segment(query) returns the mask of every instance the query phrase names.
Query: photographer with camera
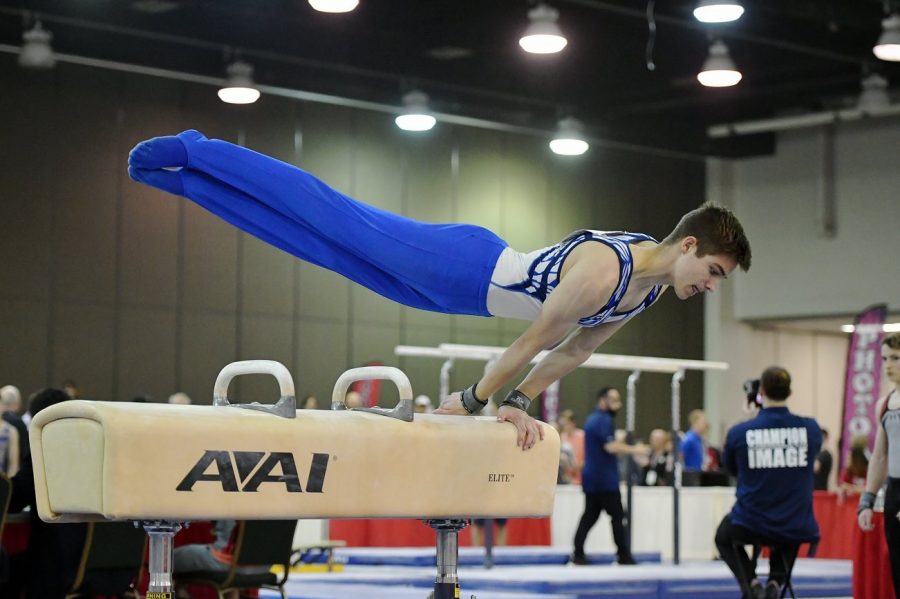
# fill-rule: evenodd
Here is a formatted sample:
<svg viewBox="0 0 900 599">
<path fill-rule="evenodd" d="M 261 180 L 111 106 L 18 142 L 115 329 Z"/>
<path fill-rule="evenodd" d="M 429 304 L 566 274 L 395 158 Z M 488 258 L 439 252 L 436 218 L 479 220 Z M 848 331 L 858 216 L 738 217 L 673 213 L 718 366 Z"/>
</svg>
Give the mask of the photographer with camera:
<svg viewBox="0 0 900 599">
<path fill-rule="evenodd" d="M 736 502 L 730 513 L 723 519 L 717 531 L 715 541 L 721 556 L 735 575 L 745 598 L 766 599 L 781 597 L 781 589 L 796 558 L 800 544 L 819 539 L 819 529 L 813 513 L 813 467 L 815 458 L 821 446 L 821 430 L 815 419 L 793 415 L 785 405 L 791 393 L 791 377 L 784 368 L 772 366 L 764 371 L 760 380 L 745 387 L 749 403 L 756 403 L 755 386 L 761 401 L 761 408 L 756 416 L 733 427 L 727 434 L 724 452 L 724 463 L 728 470 L 737 477 Z M 742 545 L 768 545 L 771 549 L 769 580 L 764 587 L 756 576 L 755 567 Z"/>
</svg>

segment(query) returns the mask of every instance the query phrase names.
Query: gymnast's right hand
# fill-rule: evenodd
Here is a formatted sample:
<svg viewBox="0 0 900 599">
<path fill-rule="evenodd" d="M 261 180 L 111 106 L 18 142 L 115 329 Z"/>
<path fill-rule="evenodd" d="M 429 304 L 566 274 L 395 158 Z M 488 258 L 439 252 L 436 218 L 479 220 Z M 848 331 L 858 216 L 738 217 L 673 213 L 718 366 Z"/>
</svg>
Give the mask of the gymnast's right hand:
<svg viewBox="0 0 900 599">
<path fill-rule="evenodd" d="M 871 532 L 874 528 L 873 521 L 873 510 L 867 508 L 860 511 L 858 515 L 858 524 L 861 530 L 867 532 Z"/>
<path fill-rule="evenodd" d="M 507 405 L 501 405 L 498 411 L 497 420 L 500 422 L 510 422 L 517 428 L 517 445 L 524 450 L 530 449 L 539 440 L 543 440 L 544 436 L 544 432 L 540 423 L 523 410 Z"/>
</svg>

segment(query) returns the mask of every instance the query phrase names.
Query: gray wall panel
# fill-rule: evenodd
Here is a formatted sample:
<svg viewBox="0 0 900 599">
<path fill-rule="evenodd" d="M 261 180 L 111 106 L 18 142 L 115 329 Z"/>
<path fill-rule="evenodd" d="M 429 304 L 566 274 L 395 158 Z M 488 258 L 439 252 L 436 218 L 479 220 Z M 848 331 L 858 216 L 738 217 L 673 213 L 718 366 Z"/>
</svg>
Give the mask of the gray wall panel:
<svg viewBox="0 0 900 599">
<path fill-rule="evenodd" d="M 242 333 L 239 357 L 243 360 L 265 359 L 278 361 L 289 368 L 294 360 L 293 343 L 293 320 L 289 317 L 257 316 L 246 316 L 242 321 Z M 237 396 L 247 401 L 273 402 L 273 394 L 277 393 L 278 389 L 273 377 L 259 376 L 241 377 L 236 388 Z"/>
<path fill-rule="evenodd" d="M 113 399 L 128 400 L 136 395 L 149 394 L 156 401 L 165 401 L 171 393 L 177 390 L 175 349 L 176 345 L 175 328 L 176 315 L 174 310 L 153 308 L 123 308 L 119 316 L 118 339 L 119 352 L 118 359 L 119 369 L 117 387 L 114 391 Z"/>
<path fill-rule="evenodd" d="M 181 315 L 181 344 L 179 354 L 178 370 L 181 374 L 180 379 L 176 381 L 172 391 L 182 391 L 188 393 L 194 403 L 210 404 L 212 400 L 214 382 L 220 370 L 227 364 L 239 358 L 235 346 L 235 323 L 233 313 L 227 314 L 210 313 L 187 309 Z"/>
<path fill-rule="evenodd" d="M 0 94 L 0 110 L 4 116 L 0 121 L 0 188 L 2 192 L 0 215 L 4 224 L 4 234 L 0 236 L 0 283 L 7 297 L 45 300 L 50 297 L 54 268 L 52 264 L 55 241 L 52 206 L 62 181 L 56 176 L 58 157 L 63 151 L 55 134 L 54 118 L 55 78 L 51 73 L 26 72 L 16 67 L 15 56 L 3 55 L 0 59 L 0 78 L 3 82 Z"/>
<path fill-rule="evenodd" d="M 114 325 L 113 310 L 108 307 L 72 304 L 58 304 L 53 306 L 50 353 L 51 367 L 48 380 L 45 384 L 49 386 L 60 386 L 64 380 L 76 380 L 83 396 L 88 398 L 107 399 L 114 397 Z M 34 390 L 22 389 L 25 395 Z"/>
<path fill-rule="evenodd" d="M 31 392 L 43 387 L 59 383 L 50 379 L 48 370 L 49 364 L 48 346 L 49 324 L 50 315 L 47 304 L 28 300 L 14 300 L 2 299 L 0 303 L 0 327 L 5 337 L 0 364 L 0 385 L 11 384 L 18 385 L 25 401 Z"/>
<path fill-rule="evenodd" d="M 183 231 L 181 262 L 183 307 L 191 309 L 201 309 L 232 312 L 236 311 L 237 275 L 237 241 L 240 234 L 235 228 L 191 202 L 181 202 L 181 219 Z"/>
</svg>

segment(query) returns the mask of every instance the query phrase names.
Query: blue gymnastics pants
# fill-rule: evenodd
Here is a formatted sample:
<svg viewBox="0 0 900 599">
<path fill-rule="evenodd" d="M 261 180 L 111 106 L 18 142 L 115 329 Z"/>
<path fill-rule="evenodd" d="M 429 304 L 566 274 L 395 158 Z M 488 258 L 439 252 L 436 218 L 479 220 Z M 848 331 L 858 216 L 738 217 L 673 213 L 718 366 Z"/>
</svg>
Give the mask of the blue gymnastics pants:
<svg viewBox="0 0 900 599">
<path fill-rule="evenodd" d="M 191 129 L 174 136 L 153 138 L 136 145 L 129 157 L 129 175 L 135 180 L 189 199 L 233 225 L 301 259 L 340 274 L 391 300 L 411 307 L 443 313 L 490 316 L 486 304 L 487 289 L 498 257 L 508 244 L 487 229 L 473 225 L 423 223 L 370 206 L 341 194 L 310 174 L 294 166 L 225 141 L 208 139 Z"/>
</svg>

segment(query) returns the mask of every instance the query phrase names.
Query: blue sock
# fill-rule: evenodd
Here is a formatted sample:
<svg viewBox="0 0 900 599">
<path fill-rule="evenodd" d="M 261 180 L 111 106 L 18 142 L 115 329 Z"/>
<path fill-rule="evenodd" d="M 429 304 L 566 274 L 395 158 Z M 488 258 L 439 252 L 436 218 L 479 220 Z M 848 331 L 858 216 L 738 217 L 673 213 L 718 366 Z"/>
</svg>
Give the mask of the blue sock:
<svg viewBox="0 0 900 599">
<path fill-rule="evenodd" d="M 170 193 L 181 196 L 184 195 L 184 188 L 181 171 L 173 171 L 162 169 L 144 169 L 133 166 L 129 166 L 128 171 L 129 176 L 135 181 L 144 183 Z"/>
<path fill-rule="evenodd" d="M 136 145 L 129 154 L 129 166 L 139 169 L 157 169 L 167 167 L 183 167 L 187 165 L 188 158 L 187 151 L 182 141 L 177 136 L 165 136 L 150 139 Z"/>
</svg>

